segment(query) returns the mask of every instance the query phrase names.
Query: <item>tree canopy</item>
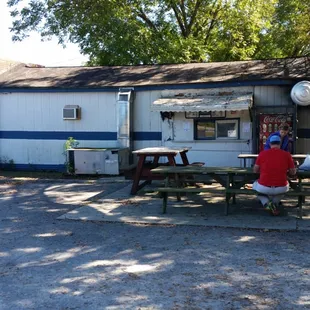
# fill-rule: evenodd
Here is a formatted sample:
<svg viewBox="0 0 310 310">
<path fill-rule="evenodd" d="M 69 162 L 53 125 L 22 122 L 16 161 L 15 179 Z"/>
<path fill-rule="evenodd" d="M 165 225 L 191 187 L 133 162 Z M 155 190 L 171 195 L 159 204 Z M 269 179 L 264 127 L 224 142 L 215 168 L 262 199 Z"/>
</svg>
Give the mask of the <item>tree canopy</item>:
<svg viewBox="0 0 310 310">
<path fill-rule="evenodd" d="M 63 45 L 67 41 L 78 43 L 83 54 L 89 55 L 89 65 L 125 65 L 198 62 L 260 59 L 282 57 L 294 57 L 304 55 L 310 55 L 310 2 L 303 0 L 162 0 L 34 0 L 27 1 L 16 0 L 9 0 L 7 6 L 11 7 L 13 40 L 22 40 L 32 31 L 38 31 L 44 39 L 55 35 Z"/>
</svg>

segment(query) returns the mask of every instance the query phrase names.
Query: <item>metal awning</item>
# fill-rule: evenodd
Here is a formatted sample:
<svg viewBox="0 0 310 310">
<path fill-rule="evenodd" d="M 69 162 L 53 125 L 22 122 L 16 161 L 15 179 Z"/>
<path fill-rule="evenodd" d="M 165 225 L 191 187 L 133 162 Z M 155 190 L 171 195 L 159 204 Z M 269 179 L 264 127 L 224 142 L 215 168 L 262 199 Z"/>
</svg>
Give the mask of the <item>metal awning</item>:
<svg viewBox="0 0 310 310">
<path fill-rule="evenodd" d="M 233 111 L 248 110 L 252 106 L 253 98 L 253 93 L 249 94 L 236 94 L 228 96 L 227 95 L 223 96 L 213 95 L 206 96 L 188 97 L 181 97 L 162 98 L 154 101 L 151 106 L 151 111 L 174 112 L 195 112 L 202 111 L 200 112 L 219 111 Z"/>
</svg>

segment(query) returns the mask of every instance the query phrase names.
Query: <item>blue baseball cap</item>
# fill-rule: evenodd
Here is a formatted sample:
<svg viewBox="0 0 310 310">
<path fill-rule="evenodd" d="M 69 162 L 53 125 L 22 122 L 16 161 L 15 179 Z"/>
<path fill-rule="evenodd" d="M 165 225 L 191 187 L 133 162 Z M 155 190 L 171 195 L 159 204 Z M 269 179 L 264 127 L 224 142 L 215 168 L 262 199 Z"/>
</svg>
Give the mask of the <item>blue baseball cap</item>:
<svg viewBox="0 0 310 310">
<path fill-rule="evenodd" d="M 271 143 L 276 143 L 274 144 L 279 143 L 281 142 L 281 138 L 277 135 L 273 135 L 272 137 L 271 135 L 270 142 Z"/>
</svg>

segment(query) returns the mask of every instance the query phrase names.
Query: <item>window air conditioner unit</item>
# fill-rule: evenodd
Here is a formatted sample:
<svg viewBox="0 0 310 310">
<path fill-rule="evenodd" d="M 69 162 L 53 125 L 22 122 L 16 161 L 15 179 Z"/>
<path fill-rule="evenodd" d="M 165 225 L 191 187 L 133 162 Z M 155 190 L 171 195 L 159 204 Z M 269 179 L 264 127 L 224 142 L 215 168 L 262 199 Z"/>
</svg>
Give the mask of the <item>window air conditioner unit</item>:
<svg viewBox="0 0 310 310">
<path fill-rule="evenodd" d="M 66 120 L 73 120 L 80 119 L 81 117 L 81 108 L 77 105 L 66 105 L 63 109 L 63 119 Z"/>
</svg>

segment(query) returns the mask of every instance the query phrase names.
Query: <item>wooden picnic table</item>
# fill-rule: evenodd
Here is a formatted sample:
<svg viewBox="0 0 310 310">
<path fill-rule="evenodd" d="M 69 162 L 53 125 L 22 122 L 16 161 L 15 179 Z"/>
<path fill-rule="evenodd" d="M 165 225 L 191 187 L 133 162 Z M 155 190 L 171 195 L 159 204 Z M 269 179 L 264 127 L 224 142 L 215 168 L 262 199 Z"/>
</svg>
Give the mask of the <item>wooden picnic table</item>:
<svg viewBox="0 0 310 310">
<path fill-rule="evenodd" d="M 192 175 L 194 174 L 209 175 L 213 177 L 220 184 L 225 187 L 226 185 L 226 177 L 223 181 L 223 176 L 227 176 L 231 175 L 236 176 L 243 176 L 258 177 L 259 175 L 258 173 L 254 173 L 253 168 L 247 167 L 209 167 L 203 166 L 205 167 L 185 166 L 174 167 L 164 166 L 160 166 L 151 170 L 152 173 L 157 174 L 162 174 L 166 176 L 173 174 L 180 174 L 184 175 L 188 174 Z M 310 178 L 310 171 L 297 170 L 296 176 L 299 181 L 306 178 Z"/>
<path fill-rule="evenodd" d="M 247 159 L 256 159 L 258 156 L 258 154 L 240 154 L 239 153 L 238 158 L 242 160 L 243 158 L 243 167 L 246 167 Z M 307 155 L 305 154 L 292 154 L 292 158 L 295 160 L 301 160 L 299 159 L 305 160 L 305 159 Z"/>
<path fill-rule="evenodd" d="M 226 188 L 227 186 L 228 179 L 232 181 L 229 182 L 234 182 L 236 176 L 241 176 L 244 182 L 244 183 L 258 177 L 258 174 L 254 173 L 252 168 L 228 167 L 197 167 L 193 166 L 181 167 L 176 167 L 160 166 L 151 170 L 152 174 L 163 174 L 166 178 L 173 174 L 181 176 L 190 175 L 207 175 Z M 180 183 L 183 178 L 179 177 Z"/>
<path fill-rule="evenodd" d="M 137 166 L 133 181 L 131 190 L 131 194 L 135 195 L 137 192 L 139 190 L 147 184 L 150 184 L 152 180 L 156 178 L 151 173 L 149 168 L 146 164 L 146 158 L 151 157 L 152 159 L 150 167 L 154 168 L 158 166 L 159 158 L 162 157 L 166 157 L 170 166 L 176 166 L 175 157 L 179 154 L 182 160 L 182 164 L 185 166 L 190 165 L 186 153 L 192 148 L 188 147 L 177 148 L 169 147 L 151 147 L 147 148 L 141 149 L 132 152 L 139 157 Z M 146 181 L 140 184 L 140 180 L 144 179 L 146 177 Z"/>
<path fill-rule="evenodd" d="M 160 166 L 150 171 L 154 174 L 161 174 L 166 177 L 165 188 L 160 189 L 164 193 L 163 212 L 165 213 L 167 202 L 167 193 L 172 192 L 178 193 L 179 192 L 212 192 L 214 189 L 202 188 L 204 189 L 196 188 L 183 188 L 182 177 L 174 178 L 178 181 L 173 187 L 169 182 L 169 176 L 174 175 L 184 176 L 185 175 L 207 175 L 211 177 L 225 188 L 223 191 L 225 192 L 227 205 L 225 213 L 228 214 L 229 205 L 229 201 L 232 196 L 233 200 L 233 203 L 236 203 L 235 196 L 237 194 L 253 194 L 253 190 L 249 190 L 243 186 L 249 182 L 253 183 L 253 181 L 259 177 L 259 173 L 254 173 L 253 168 L 227 167 L 193 167 L 189 166 L 185 167 L 174 167 Z M 297 183 L 289 179 L 290 186 L 292 190 L 289 194 L 292 196 L 295 195 L 299 198 L 300 218 L 302 218 L 302 203 L 306 195 L 310 195 L 310 191 L 303 191 L 303 185 L 302 180 L 310 178 L 310 171 L 297 171 L 296 175 Z M 241 180 L 235 178 L 239 176 Z"/>
</svg>

